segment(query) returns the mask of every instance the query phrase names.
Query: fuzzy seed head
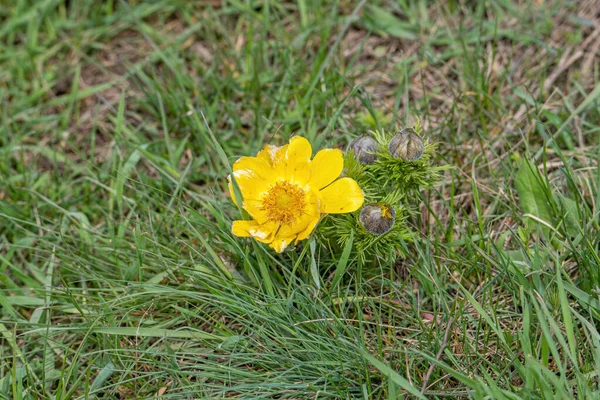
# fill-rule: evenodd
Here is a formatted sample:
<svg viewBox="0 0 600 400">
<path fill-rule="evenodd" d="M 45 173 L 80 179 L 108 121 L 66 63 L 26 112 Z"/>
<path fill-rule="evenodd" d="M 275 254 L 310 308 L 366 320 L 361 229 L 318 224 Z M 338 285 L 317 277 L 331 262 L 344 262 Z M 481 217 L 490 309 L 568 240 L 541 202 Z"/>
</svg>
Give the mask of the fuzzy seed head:
<svg viewBox="0 0 600 400">
<path fill-rule="evenodd" d="M 378 144 L 376 140 L 369 136 L 363 136 L 354 140 L 350 143 L 349 148 L 352 149 L 355 157 L 360 163 L 365 164 L 373 164 L 377 157 Z"/>
<path fill-rule="evenodd" d="M 396 213 L 393 207 L 384 203 L 372 203 L 364 206 L 360 214 L 359 219 L 365 230 L 374 235 L 382 235 L 390 231 L 394 227 Z"/>
<path fill-rule="evenodd" d="M 398 132 L 391 140 L 388 146 L 389 153 L 395 158 L 401 159 L 405 161 L 414 161 L 418 160 L 422 157 L 424 150 L 424 145 L 423 141 L 412 128 L 407 128 Z"/>
</svg>

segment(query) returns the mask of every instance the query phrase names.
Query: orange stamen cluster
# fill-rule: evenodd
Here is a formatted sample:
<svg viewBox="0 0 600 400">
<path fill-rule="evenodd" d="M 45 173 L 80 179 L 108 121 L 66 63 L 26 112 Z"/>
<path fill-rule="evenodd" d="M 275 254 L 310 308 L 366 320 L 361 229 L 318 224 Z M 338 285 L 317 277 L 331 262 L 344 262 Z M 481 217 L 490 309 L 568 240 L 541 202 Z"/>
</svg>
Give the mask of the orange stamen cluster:
<svg viewBox="0 0 600 400">
<path fill-rule="evenodd" d="M 300 217 L 301 217 L 305 207 L 305 200 L 306 194 L 301 188 L 294 184 L 285 181 L 281 181 L 274 184 L 269 190 L 263 200 L 262 209 L 267 212 L 270 220 L 275 221 L 281 224 L 290 224 Z"/>
</svg>

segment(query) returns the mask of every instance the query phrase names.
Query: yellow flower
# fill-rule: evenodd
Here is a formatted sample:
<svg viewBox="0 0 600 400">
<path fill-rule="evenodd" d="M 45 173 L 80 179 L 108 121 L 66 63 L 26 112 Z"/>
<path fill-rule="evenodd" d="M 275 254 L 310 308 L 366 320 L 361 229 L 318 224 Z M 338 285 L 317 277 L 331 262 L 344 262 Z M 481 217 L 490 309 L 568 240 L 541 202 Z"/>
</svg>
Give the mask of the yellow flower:
<svg viewBox="0 0 600 400">
<path fill-rule="evenodd" d="M 253 219 L 233 221 L 232 231 L 236 236 L 253 238 L 267 244 L 278 252 L 282 252 L 293 240 L 297 242 L 308 237 L 314 229 L 323 214 L 353 212 L 362 206 L 364 199 L 363 192 L 354 180 L 346 177 L 338 180 L 343 168 L 343 155 L 339 149 L 326 149 L 319 151 L 311 161 L 312 149 L 310 143 L 304 137 L 293 137 L 288 144 L 281 147 L 268 145 L 254 157 L 241 157 L 233 164 L 233 174 L 243 197 L 243 207 Z M 231 197 L 237 205 L 230 174 L 228 178 Z"/>
</svg>

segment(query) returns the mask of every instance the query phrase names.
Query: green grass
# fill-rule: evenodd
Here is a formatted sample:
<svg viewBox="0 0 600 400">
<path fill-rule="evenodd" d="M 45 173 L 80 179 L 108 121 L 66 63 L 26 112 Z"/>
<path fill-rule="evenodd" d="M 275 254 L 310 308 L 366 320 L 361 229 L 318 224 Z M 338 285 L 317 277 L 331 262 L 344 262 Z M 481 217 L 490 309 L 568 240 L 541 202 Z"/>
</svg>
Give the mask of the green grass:
<svg viewBox="0 0 600 400">
<path fill-rule="evenodd" d="M 600 344 L 600 172 L 599 61 L 593 50 L 594 2 L 546 0 L 539 7 L 528 1 L 394 1 L 356 2 L 340 0 L 253 1 L 121 1 L 7 0 L 0 7 L 0 399 L 241 398 L 358 398 L 588 399 L 599 398 Z M 421 213 L 408 221 L 417 233 L 403 261 L 360 266 L 352 247 L 335 257 L 307 241 L 282 255 L 230 233 L 231 221 L 240 217 L 227 192 L 226 175 L 236 157 L 254 154 L 267 143 L 284 143 L 295 133 L 309 138 L 314 148 L 341 147 L 369 129 L 412 124 L 419 118 L 430 141 L 437 142 L 436 164 L 450 166 L 439 185 L 422 193 Z"/>
</svg>

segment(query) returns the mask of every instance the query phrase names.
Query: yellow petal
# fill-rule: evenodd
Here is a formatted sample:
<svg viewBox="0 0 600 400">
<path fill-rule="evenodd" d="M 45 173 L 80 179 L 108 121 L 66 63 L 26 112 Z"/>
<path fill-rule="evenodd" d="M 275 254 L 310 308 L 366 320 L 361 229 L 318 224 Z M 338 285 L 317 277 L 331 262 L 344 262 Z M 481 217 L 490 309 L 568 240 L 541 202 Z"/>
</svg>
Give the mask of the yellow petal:
<svg viewBox="0 0 600 400">
<path fill-rule="evenodd" d="M 364 201 L 364 194 L 356 182 L 353 179 L 345 177 L 336 181 L 319 192 L 321 203 L 321 212 L 334 214 L 339 213 L 345 213 L 352 212 L 361 207 Z"/>
<path fill-rule="evenodd" d="M 250 229 L 249 231 L 252 237 L 258 241 L 265 243 L 270 243 L 273 239 L 277 231 L 278 225 L 275 223 L 269 221 L 269 222 L 264 223 Z"/>
<path fill-rule="evenodd" d="M 237 207 L 238 203 L 237 198 L 236 198 L 234 189 L 231 177 L 231 175 L 228 175 L 227 177 L 230 196 Z M 239 182 L 238 185 L 239 187 Z"/>
<path fill-rule="evenodd" d="M 276 177 L 275 172 L 269 163 L 264 158 L 252 157 L 241 157 L 233 164 L 233 171 L 235 175 L 236 179 L 238 179 L 238 175 L 246 175 L 251 174 L 264 180 L 268 182 L 272 182 Z M 246 173 L 238 172 L 240 171 L 246 171 Z"/>
<path fill-rule="evenodd" d="M 286 160 L 292 160 L 297 159 L 300 161 L 309 161 L 312 154 L 312 148 L 309 141 L 303 137 L 299 136 L 294 136 L 296 137 L 291 138 L 289 144 L 286 155 Z"/>
<path fill-rule="evenodd" d="M 271 243 L 269 243 L 269 246 L 279 253 L 282 253 L 288 245 L 292 243 L 294 237 L 285 237 L 278 235 L 277 234 Z"/>
<path fill-rule="evenodd" d="M 247 170 L 237 170 L 227 177 L 230 194 L 235 204 L 238 204 L 237 200 L 234 195 L 234 189 L 231 175 L 233 175 L 239 187 L 244 200 L 260 200 L 268 190 L 271 183 L 256 175 L 253 171 Z"/>
<path fill-rule="evenodd" d="M 283 177 L 287 180 L 303 186 L 307 183 L 310 178 L 310 170 L 308 166 L 312 152 L 312 148 L 308 140 L 299 136 L 291 138 L 287 150 L 285 160 L 285 164 L 283 172 Z"/>
<path fill-rule="evenodd" d="M 300 232 L 296 238 L 295 243 L 302 240 L 306 239 L 312 232 L 315 228 L 317 224 L 320 220 L 320 216 L 315 218 L 311 219 L 304 231 Z"/>
<path fill-rule="evenodd" d="M 228 176 L 229 188 L 230 194 L 234 202 L 237 206 L 239 199 L 235 198 L 232 180 L 232 175 L 235 179 L 239 187 L 244 200 L 249 199 L 260 199 L 268 189 L 269 185 L 277 178 L 274 170 L 268 162 L 262 158 L 254 157 L 241 157 L 233 164 L 233 173 Z"/>
<path fill-rule="evenodd" d="M 287 162 L 284 169 L 283 174 L 284 179 L 291 183 L 296 184 L 303 188 L 309 181 L 311 176 L 310 162 L 296 158 Z"/>
<path fill-rule="evenodd" d="M 276 146 L 267 144 L 257 155 L 257 158 L 261 158 L 273 165 L 275 161 L 281 159 L 285 156 L 287 149 L 288 145 L 282 146 Z"/>
<path fill-rule="evenodd" d="M 257 222 L 253 220 L 237 220 L 232 222 L 232 232 L 235 236 L 242 237 L 251 237 L 249 230 L 257 226 Z"/>
<path fill-rule="evenodd" d="M 271 148 L 274 147 L 274 146 L 267 144 L 263 149 L 258 152 L 256 157 L 262 159 L 263 159 L 269 163 L 271 163 L 271 155 L 270 157 L 271 152 Z"/>
<path fill-rule="evenodd" d="M 339 177 L 343 169 L 343 153 L 338 149 L 325 149 L 318 152 L 310 163 L 311 177 L 309 183 L 314 190 L 319 190 L 330 184 Z"/>
<path fill-rule="evenodd" d="M 245 220 L 238 220 L 233 222 L 232 227 L 232 233 L 239 237 L 251 237 L 263 243 L 270 243 L 273 239 L 277 230 L 278 226 L 272 222 L 268 222 L 263 224 L 258 224 L 258 222 L 254 220 L 247 221 Z"/>
<path fill-rule="evenodd" d="M 247 199 L 247 201 L 245 197 L 243 204 L 243 208 L 250 214 L 250 216 L 254 219 L 260 224 L 267 222 L 268 218 L 268 212 L 264 211 L 262 205 L 263 207 L 263 202 L 261 199 L 257 200 L 253 199 Z"/>
</svg>

